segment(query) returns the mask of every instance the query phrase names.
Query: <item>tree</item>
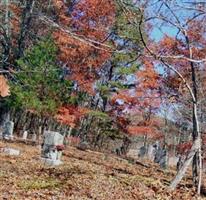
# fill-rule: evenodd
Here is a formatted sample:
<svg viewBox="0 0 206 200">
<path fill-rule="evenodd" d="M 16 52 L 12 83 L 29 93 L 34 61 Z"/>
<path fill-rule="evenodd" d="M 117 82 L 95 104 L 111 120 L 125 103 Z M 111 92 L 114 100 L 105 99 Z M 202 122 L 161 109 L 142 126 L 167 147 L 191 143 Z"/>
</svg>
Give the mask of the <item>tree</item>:
<svg viewBox="0 0 206 200">
<path fill-rule="evenodd" d="M 82 0 L 76 3 L 68 5 L 62 1 L 55 1 L 55 5 L 58 12 L 57 19 L 57 24 L 52 24 L 58 28 L 53 34 L 54 39 L 60 50 L 59 59 L 68 67 L 71 72 L 70 78 L 77 81 L 79 87 L 84 90 L 92 94 L 93 92 L 93 85 L 95 80 L 98 79 L 98 71 L 103 65 L 111 56 L 111 48 L 106 44 L 108 40 L 110 33 L 110 28 L 112 27 L 114 19 L 115 7 L 113 1 L 108 0 L 104 1 L 94 0 L 96 1 L 88 0 Z M 69 10 L 69 12 L 65 11 Z"/>
<path fill-rule="evenodd" d="M 205 13 L 204 6 L 198 5 L 193 9 L 185 3 L 181 3 L 177 1 L 172 2 L 158 1 L 151 10 L 149 8 L 145 8 L 144 16 L 146 21 L 150 27 L 154 27 L 159 24 L 159 28 L 164 32 L 162 40 L 157 44 L 151 40 L 149 45 L 142 36 L 142 38 L 145 48 L 146 48 L 145 57 L 153 57 L 159 67 L 163 66 L 170 70 L 178 76 L 187 89 L 191 97 L 193 129 L 193 144 L 190 152 L 185 162 L 170 186 L 171 189 L 174 189 L 181 179 L 186 171 L 187 168 L 193 159 L 193 174 L 194 182 L 197 188 L 199 195 L 201 189 L 202 169 L 201 137 L 198 112 L 198 95 L 197 74 L 197 68 L 204 68 L 204 64 L 205 60 L 203 55 L 205 51 L 205 37 L 204 39 L 205 32 L 204 28 L 200 28 L 201 24 L 205 22 Z M 167 31 L 172 25 L 172 29 L 176 34 L 171 36 Z M 132 23 L 141 29 L 142 23 L 137 24 L 134 22 Z M 184 74 L 189 70 L 190 80 L 188 80 L 188 74 Z M 177 7 L 180 8 L 176 14 L 175 11 Z M 181 14 L 188 12 L 186 17 Z M 145 4 L 145 5 L 149 6 L 149 1 Z M 158 13 L 155 16 L 154 13 Z"/>
<path fill-rule="evenodd" d="M 161 96 L 159 88 L 159 77 L 152 64 L 148 61 L 142 61 L 142 65 L 140 69 L 136 73 L 136 78 L 133 82 L 133 88 L 127 89 L 120 92 L 114 95 L 113 96 L 111 101 L 114 111 L 117 116 L 121 117 L 120 119 L 124 118 L 128 118 L 128 120 L 120 120 L 120 123 L 124 130 L 129 134 L 139 136 L 145 136 L 145 145 L 147 137 L 152 137 L 157 139 L 157 138 L 161 137 L 161 133 L 160 133 L 157 121 L 153 120 L 153 118 L 158 109 L 160 105 L 161 100 Z"/>
<path fill-rule="evenodd" d="M 66 74 L 64 74 L 64 69 L 62 69 L 58 66 L 56 61 L 57 55 L 57 48 L 52 39 L 47 38 L 43 40 L 38 42 L 37 44 L 26 51 L 25 56 L 18 60 L 17 62 L 20 70 L 15 72 L 14 80 L 11 83 L 11 95 L 7 101 L 10 107 L 21 108 L 33 110 L 38 113 L 42 115 L 55 114 L 60 106 L 69 102 L 69 100 L 73 85 L 70 80 L 66 80 Z"/>
</svg>

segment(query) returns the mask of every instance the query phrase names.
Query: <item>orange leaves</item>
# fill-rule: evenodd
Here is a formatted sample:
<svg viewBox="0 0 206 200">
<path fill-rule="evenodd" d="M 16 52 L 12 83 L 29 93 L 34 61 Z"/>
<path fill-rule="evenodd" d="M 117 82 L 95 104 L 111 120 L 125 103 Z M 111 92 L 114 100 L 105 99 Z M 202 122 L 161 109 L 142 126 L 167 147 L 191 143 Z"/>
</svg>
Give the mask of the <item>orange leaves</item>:
<svg viewBox="0 0 206 200">
<path fill-rule="evenodd" d="M 58 12 L 58 21 L 59 25 L 65 29 L 69 30 L 71 34 L 67 33 L 62 30 L 58 30 L 53 33 L 53 35 L 55 42 L 59 48 L 59 59 L 68 65 L 67 66 L 71 69 L 71 74 L 70 78 L 77 81 L 80 88 L 90 93 L 90 95 L 93 91 L 92 85 L 97 78 L 97 72 L 104 63 L 110 58 L 111 54 L 105 46 L 98 48 L 98 47 L 107 42 L 107 37 L 109 33 L 109 30 L 113 23 L 115 15 L 115 7 L 113 1 L 107 0 L 82 0 L 77 3 L 73 5 L 72 10 L 70 14 L 68 14 L 68 5 L 64 1 L 58 0 L 53 0 L 54 4 Z"/>
<path fill-rule="evenodd" d="M 116 104 L 118 100 L 121 100 L 122 103 L 129 104 L 135 104 L 137 101 L 137 99 L 134 95 L 134 97 L 129 95 L 129 92 L 126 90 L 122 91 L 120 91 L 122 92 L 114 95 L 113 96 L 111 99 L 111 102 L 114 106 L 115 102 Z"/>
<path fill-rule="evenodd" d="M 64 9 L 65 7 L 64 2 L 61 0 L 53 0 L 53 2 L 55 6 L 58 10 Z"/>
<path fill-rule="evenodd" d="M 186 155 L 190 150 L 192 146 L 192 142 L 184 142 L 184 143 L 177 145 L 177 151 L 179 154 L 183 154 Z"/>
<path fill-rule="evenodd" d="M 7 83 L 7 81 L 2 74 L 1 76 L 0 74 L 0 95 L 1 97 L 5 97 L 9 95 L 10 91 L 9 93 L 9 87 Z"/>
<path fill-rule="evenodd" d="M 84 35 L 90 37 L 88 38 L 99 40 L 99 41 L 104 40 L 107 34 L 108 30 L 109 27 L 113 24 L 115 15 L 115 6 L 113 1 L 109 0 L 103 0 L 105 1 L 99 0 L 81 0 L 75 7 L 73 14 L 75 18 L 74 23 L 78 28 Z"/>
<path fill-rule="evenodd" d="M 162 48 L 163 46 L 163 51 L 165 52 L 177 50 L 178 44 L 177 46 L 178 42 L 179 41 L 174 40 L 172 37 L 166 36 L 161 40 L 160 44 Z"/>
<path fill-rule="evenodd" d="M 137 76 L 139 80 L 141 89 L 155 89 L 159 86 L 158 81 L 159 77 L 156 71 L 155 71 L 153 63 L 152 63 L 148 61 L 144 61 L 144 69 L 140 70 L 137 72 Z"/>
<path fill-rule="evenodd" d="M 62 123 L 68 125 L 72 127 L 75 127 L 82 116 L 83 117 L 87 112 L 88 114 L 89 110 L 85 108 L 83 108 L 72 106 L 65 106 L 60 108 L 57 115 L 56 114 L 56 119 Z"/>
<path fill-rule="evenodd" d="M 158 131 L 152 127 L 142 126 L 129 126 L 128 125 L 127 130 L 130 135 L 141 136 L 146 135 L 147 137 L 155 139 L 158 138 L 162 137 L 162 134 Z"/>
<path fill-rule="evenodd" d="M 136 88 L 136 97 L 141 99 L 140 104 L 140 106 L 147 108 L 148 107 L 154 108 L 158 108 L 160 104 L 160 100 L 159 87 L 160 87 L 159 76 L 156 70 L 154 65 L 151 61 L 147 60 L 144 60 L 143 63 L 144 64 L 143 69 L 141 69 L 136 73 L 138 81 L 138 84 Z"/>
<path fill-rule="evenodd" d="M 127 130 L 128 134 L 135 136 L 146 136 L 149 138 L 155 139 L 159 139 L 163 137 L 163 135 L 160 131 L 161 127 L 165 125 L 164 124 L 161 118 L 152 116 L 148 116 L 149 118 L 150 119 L 146 119 L 144 116 L 138 115 L 135 115 L 131 116 L 131 122 L 129 126 L 127 126 Z"/>
</svg>

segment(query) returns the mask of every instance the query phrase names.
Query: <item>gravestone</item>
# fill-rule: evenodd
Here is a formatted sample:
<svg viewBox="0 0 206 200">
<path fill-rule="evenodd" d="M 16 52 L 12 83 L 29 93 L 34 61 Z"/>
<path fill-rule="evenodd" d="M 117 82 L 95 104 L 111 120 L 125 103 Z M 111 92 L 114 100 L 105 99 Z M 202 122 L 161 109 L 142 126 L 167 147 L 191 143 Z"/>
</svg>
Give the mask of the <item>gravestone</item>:
<svg viewBox="0 0 206 200">
<path fill-rule="evenodd" d="M 153 161 L 154 161 L 155 153 L 156 147 L 155 149 L 154 144 L 150 144 L 148 148 L 148 158 Z"/>
<path fill-rule="evenodd" d="M 89 149 L 89 143 L 85 141 L 82 141 L 78 144 L 77 149 L 84 151 L 87 151 L 85 150 Z"/>
<path fill-rule="evenodd" d="M 0 127 L 0 139 L 3 139 L 3 129 L 4 128 Z"/>
<path fill-rule="evenodd" d="M 145 146 L 141 146 L 143 147 L 140 147 L 138 155 L 138 157 L 142 158 L 143 157 L 146 155 L 147 150 Z"/>
<path fill-rule="evenodd" d="M 167 150 L 166 149 L 162 149 L 162 153 L 161 158 L 159 164 L 161 168 L 166 169 L 167 167 L 167 159 L 168 161 L 167 156 Z"/>
<path fill-rule="evenodd" d="M 27 140 L 28 135 L 28 131 L 24 131 L 23 134 L 22 138 L 23 140 Z"/>
<path fill-rule="evenodd" d="M 64 147 L 63 143 L 64 139 L 64 138 L 60 133 L 51 131 L 44 131 L 43 140 L 41 155 L 44 162 L 49 165 L 58 165 L 62 163 L 61 159 L 62 151 Z"/>
<path fill-rule="evenodd" d="M 20 154 L 20 150 L 6 147 L 4 148 L 2 148 L 1 151 L 6 154 L 8 155 L 15 156 L 19 156 Z"/>
<path fill-rule="evenodd" d="M 14 122 L 11 121 L 7 121 L 4 126 L 2 136 L 4 137 L 2 138 L 8 140 L 13 139 L 13 134 L 14 126 Z"/>
<path fill-rule="evenodd" d="M 36 142 L 37 138 L 37 135 L 36 134 L 32 134 L 32 141 L 35 142 Z"/>
<path fill-rule="evenodd" d="M 161 168 L 164 168 L 164 170 L 167 166 L 167 150 L 163 148 L 159 147 L 158 147 L 155 152 L 154 162 L 159 164 Z"/>
</svg>

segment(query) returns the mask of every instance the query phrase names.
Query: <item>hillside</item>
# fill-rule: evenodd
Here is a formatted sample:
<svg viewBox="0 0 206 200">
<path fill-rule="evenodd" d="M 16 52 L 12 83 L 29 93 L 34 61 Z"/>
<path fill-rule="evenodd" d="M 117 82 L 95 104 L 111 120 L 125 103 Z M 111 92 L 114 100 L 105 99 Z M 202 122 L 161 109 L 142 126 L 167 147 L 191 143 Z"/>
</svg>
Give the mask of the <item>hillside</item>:
<svg viewBox="0 0 206 200">
<path fill-rule="evenodd" d="M 191 187 L 192 181 L 189 179 L 184 179 L 178 189 L 172 193 L 166 190 L 167 186 L 174 175 L 176 171 L 170 170 L 163 173 L 163 171 L 155 165 L 144 162 L 144 163 L 125 160 L 112 155 L 89 151 L 81 151 L 68 146 L 63 157 L 64 164 L 58 167 L 54 168 L 46 166 L 40 161 L 39 156 L 40 151 L 38 147 L 19 143 L 6 143 L 0 142 L 0 148 L 8 146 L 21 150 L 21 155 L 17 157 L 5 155 L 4 153 L 0 153 L 0 199 L 9 200 L 17 199 L 26 200 L 51 199 L 60 200 L 64 199 L 75 200 L 87 200 L 91 199 L 95 200 L 144 200 L 167 199 L 184 200 L 199 199 L 194 196 L 194 191 Z"/>
</svg>

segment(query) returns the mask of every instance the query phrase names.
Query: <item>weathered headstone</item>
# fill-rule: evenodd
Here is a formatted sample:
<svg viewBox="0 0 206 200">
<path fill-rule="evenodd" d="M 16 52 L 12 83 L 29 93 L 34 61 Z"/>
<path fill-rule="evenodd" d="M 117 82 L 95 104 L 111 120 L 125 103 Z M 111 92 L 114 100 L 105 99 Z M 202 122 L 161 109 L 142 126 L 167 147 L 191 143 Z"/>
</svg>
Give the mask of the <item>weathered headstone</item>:
<svg viewBox="0 0 206 200">
<path fill-rule="evenodd" d="M 166 168 L 167 166 L 167 150 L 163 148 L 159 147 L 156 149 L 154 160 L 154 162 L 159 164 L 161 168 Z"/>
<path fill-rule="evenodd" d="M 84 141 L 83 141 L 79 143 L 77 147 L 77 149 L 84 151 L 88 149 L 89 149 L 89 145 L 88 142 Z"/>
<path fill-rule="evenodd" d="M 161 168 L 165 169 L 167 166 L 167 159 L 168 161 L 167 156 L 167 150 L 166 149 L 162 149 L 162 154 L 159 164 Z"/>
<path fill-rule="evenodd" d="M 13 139 L 13 132 L 14 126 L 14 122 L 10 121 L 7 121 L 5 124 L 4 129 L 2 134 L 3 138 L 4 139 L 8 140 Z"/>
<path fill-rule="evenodd" d="M 142 158 L 143 157 L 146 155 L 147 150 L 145 146 L 141 146 L 143 147 L 140 147 L 138 155 L 138 157 Z"/>
<path fill-rule="evenodd" d="M 150 144 L 148 148 L 148 158 L 153 161 L 154 161 L 155 153 L 156 147 L 155 149 L 154 144 Z"/>
<path fill-rule="evenodd" d="M 0 127 L 0 139 L 4 138 L 3 137 L 3 129 L 4 128 Z"/>
<path fill-rule="evenodd" d="M 123 146 L 121 146 L 115 149 L 115 151 L 116 155 L 119 156 L 123 155 L 124 153 Z"/>
<path fill-rule="evenodd" d="M 43 140 L 41 156 L 42 156 L 43 160 L 46 164 L 53 165 L 58 165 L 62 163 L 61 161 L 61 157 L 63 148 L 63 143 L 64 137 L 60 134 L 58 132 L 48 131 L 44 131 Z"/>
<path fill-rule="evenodd" d="M 20 150 L 6 147 L 4 148 L 2 148 L 1 151 L 6 154 L 8 155 L 15 156 L 19 156 L 20 154 Z"/>
<path fill-rule="evenodd" d="M 25 140 L 27 139 L 28 135 L 28 131 L 24 131 L 23 134 L 22 139 Z"/>
<path fill-rule="evenodd" d="M 32 134 L 32 141 L 35 142 L 36 142 L 37 138 L 37 135 L 36 134 Z"/>
</svg>

